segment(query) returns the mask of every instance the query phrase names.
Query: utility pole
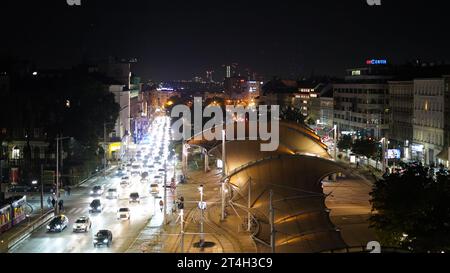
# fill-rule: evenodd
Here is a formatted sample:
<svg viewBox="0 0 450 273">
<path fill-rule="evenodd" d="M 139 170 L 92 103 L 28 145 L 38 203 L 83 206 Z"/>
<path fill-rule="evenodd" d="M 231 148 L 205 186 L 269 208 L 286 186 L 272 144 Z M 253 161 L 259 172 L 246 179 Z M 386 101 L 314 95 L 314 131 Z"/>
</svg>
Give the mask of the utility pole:
<svg viewBox="0 0 450 273">
<path fill-rule="evenodd" d="M 203 185 L 200 185 L 199 189 L 200 195 L 200 206 L 199 206 L 201 211 L 200 228 L 200 242 L 199 246 L 202 247 L 203 247 L 204 243 L 204 216 L 203 212 L 204 208 L 203 203 Z"/>
<path fill-rule="evenodd" d="M 106 123 L 104 123 L 104 141 L 103 145 L 104 153 L 104 159 L 103 166 L 104 164 L 103 175 L 105 179 L 106 177 L 106 154 L 107 156 L 106 148 L 107 144 L 106 146 Z"/>
<path fill-rule="evenodd" d="M 224 221 L 225 217 L 225 198 L 226 184 L 226 180 L 224 179 L 222 180 L 221 191 L 221 221 Z"/>
<path fill-rule="evenodd" d="M 334 127 L 334 134 L 333 138 L 334 146 L 334 160 L 338 159 L 337 158 L 337 124 L 335 124 Z"/>
<path fill-rule="evenodd" d="M 68 137 L 61 137 L 58 135 L 57 134 L 56 143 L 56 197 L 55 210 L 56 214 L 59 214 L 59 204 L 58 206 L 60 195 L 60 185 L 59 176 L 60 178 L 59 171 L 59 156 L 60 158 L 59 151 L 59 142 L 61 141 L 62 144 L 62 140 L 65 139 L 70 138 Z"/>
<path fill-rule="evenodd" d="M 226 135 L 225 129 L 222 129 L 222 174 L 224 178 L 226 175 L 226 160 L 225 162 L 226 156 L 226 143 L 225 139 Z"/>
<path fill-rule="evenodd" d="M 167 209 L 167 183 L 166 185 L 167 179 L 167 170 L 166 159 L 164 162 L 164 171 L 165 169 L 164 178 L 164 201 L 163 213 L 164 225 L 167 225 L 167 217 L 166 213 Z"/>
<path fill-rule="evenodd" d="M 173 159 L 174 163 L 173 172 L 173 177 L 175 180 L 176 182 L 176 163 L 177 157 L 175 153 L 174 156 L 174 161 Z M 173 150 L 174 152 L 176 151 L 174 150 Z"/>
<path fill-rule="evenodd" d="M 222 178 L 221 197 L 221 220 L 224 221 L 225 217 L 225 197 L 226 199 L 225 192 L 225 185 L 226 181 L 225 176 L 226 178 L 225 153 L 226 153 L 225 140 L 226 135 L 225 133 L 225 129 L 222 129 Z"/>
<path fill-rule="evenodd" d="M 54 208 L 56 213 L 54 214 L 58 215 L 59 213 L 59 208 L 58 204 L 59 200 L 59 135 L 57 135 L 56 142 L 56 197 L 55 208 Z"/>
<path fill-rule="evenodd" d="M 181 223 L 180 221 L 181 229 L 181 235 L 180 250 L 181 248 L 180 252 L 183 253 L 184 251 L 184 209 L 181 209 L 180 211 Z"/>
<path fill-rule="evenodd" d="M 43 178 L 43 164 L 41 164 L 41 170 L 40 187 L 41 185 L 40 194 L 40 200 L 41 210 L 41 214 L 43 214 L 44 210 L 44 200 L 43 202 L 44 196 L 44 188 L 43 181 L 44 183 Z"/>
<path fill-rule="evenodd" d="M 274 218 L 273 198 L 273 192 L 274 191 L 270 190 L 269 201 L 269 217 L 271 234 L 270 237 L 270 244 L 272 253 L 275 253 L 275 235 Z"/>
<path fill-rule="evenodd" d="M 251 186 L 252 182 L 251 177 L 248 182 L 248 217 L 248 222 L 247 231 L 250 232 L 251 228 L 251 211 L 250 213 L 251 205 L 251 191 L 252 187 Z"/>
</svg>

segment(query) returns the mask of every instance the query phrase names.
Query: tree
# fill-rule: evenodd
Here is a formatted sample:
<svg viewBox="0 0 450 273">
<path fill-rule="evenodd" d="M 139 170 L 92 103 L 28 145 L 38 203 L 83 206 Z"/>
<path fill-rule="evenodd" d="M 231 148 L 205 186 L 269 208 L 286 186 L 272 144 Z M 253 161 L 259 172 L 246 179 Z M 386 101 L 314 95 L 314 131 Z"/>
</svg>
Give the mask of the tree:
<svg viewBox="0 0 450 273">
<path fill-rule="evenodd" d="M 370 194 L 372 207 L 375 214 L 370 218 L 371 227 L 375 228 L 380 240 L 383 245 L 405 248 L 414 252 L 433 252 L 450 251 L 450 178 L 449 174 L 441 171 L 435 176 L 426 168 L 420 165 L 408 165 L 403 173 L 394 173 L 383 179 L 376 181 L 373 190 Z"/>
<path fill-rule="evenodd" d="M 341 150 L 346 150 L 351 149 L 352 145 L 352 137 L 349 135 L 344 135 L 339 141 L 337 144 L 338 148 Z"/>
<path fill-rule="evenodd" d="M 304 124 L 304 117 L 300 109 L 292 107 L 285 107 L 287 108 L 281 109 L 280 116 L 281 119 L 286 120 L 292 121 L 296 123 L 303 124 Z"/>
<path fill-rule="evenodd" d="M 358 139 L 353 143 L 352 147 L 352 151 L 356 154 L 365 156 L 368 158 L 376 157 L 379 146 L 378 143 L 371 139 Z"/>
</svg>

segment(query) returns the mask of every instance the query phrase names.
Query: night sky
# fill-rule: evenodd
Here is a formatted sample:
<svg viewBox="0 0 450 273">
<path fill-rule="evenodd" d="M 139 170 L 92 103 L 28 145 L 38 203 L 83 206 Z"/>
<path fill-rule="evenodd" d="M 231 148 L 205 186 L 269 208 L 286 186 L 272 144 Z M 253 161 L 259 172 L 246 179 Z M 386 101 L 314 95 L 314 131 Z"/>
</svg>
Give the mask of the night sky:
<svg viewBox="0 0 450 273">
<path fill-rule="evenodd" d="M 81 7 L 69 7 L 65 0 L 6 0 L 0 4 L 0 23 L 1 29 L 0 56 L 14 56 L 35 61 L 41 68 L 68 67 L 81 62 L 83 56 L 101 59 L 109 56 L 136 57 L 140 61 L 133 69 L 145 79 L 165 80 L 172 79 L 190 79 L 195 76 L 204 76 L 206 70 L 215 70 L 215 80 L 221 80 L 225 74 L 221 64 L 238 63 L 240 68 L 258 72 L 267 78 L 275 75 L 287 77 L 315 74 L 343 75 L 345 69 L 363 64 L 367 58 L 386 58 L 392 63 L 399 63 L 418 58 L 427 61 L 450 60 L 449 13 L 444 1 L 382 0 L 382 7 L 367 6 L 366 0 L 297 0 L 257 1 L 251 0 L 203 1 L 187 0 L 181 1 L 125 0 L 121 1 L 83 0 Z"/>
</svg>

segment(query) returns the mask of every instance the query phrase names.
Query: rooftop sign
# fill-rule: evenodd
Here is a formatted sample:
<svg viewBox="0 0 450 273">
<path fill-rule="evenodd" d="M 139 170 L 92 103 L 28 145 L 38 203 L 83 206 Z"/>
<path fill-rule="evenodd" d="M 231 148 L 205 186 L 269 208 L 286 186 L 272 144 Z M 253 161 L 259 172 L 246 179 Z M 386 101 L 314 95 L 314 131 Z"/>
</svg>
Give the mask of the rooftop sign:
<svg viewBox="0 0 450 273">
<path fill-rule="evenodd" d="M 383 59 L 377 60 L 379 59 L 372 59 L 370 60 L 366 60 L 366 64 L 369 65 L 381 65 L 385 64 L 383 65 L 387 64 L 387 60 Z"/>
</svg>

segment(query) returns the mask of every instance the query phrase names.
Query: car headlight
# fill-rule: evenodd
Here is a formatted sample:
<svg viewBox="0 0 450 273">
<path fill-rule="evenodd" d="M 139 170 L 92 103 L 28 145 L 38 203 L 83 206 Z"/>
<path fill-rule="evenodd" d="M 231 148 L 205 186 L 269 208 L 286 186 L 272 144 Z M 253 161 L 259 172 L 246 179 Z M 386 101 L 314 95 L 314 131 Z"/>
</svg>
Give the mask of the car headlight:
<svg viewBox="0 0 450 273">
<path fill-rule="evenodd" d="M 99 241 L 96 239 L 94 239 L 93 242 L 96 243 Z"/>
<path fill-rule="evenodd" d="M 51 228 L 50 225 L 47 225 L 47 229 L 50 229 Z"/>
<path fill-rule="evenodd" d="M 106 243 L 108 242 L 108 239 L 104 239 L 103 242 Z"/>
<path fill-rule="evenodd" d="M 95 193 L 91 190 L 90 193 L 91 194 Z"/>
<path fill-rule="evenodd" d="M 59 229 L 61 228 L 61 225 L 57 225 L 56 228 Z"/>
</svg>

